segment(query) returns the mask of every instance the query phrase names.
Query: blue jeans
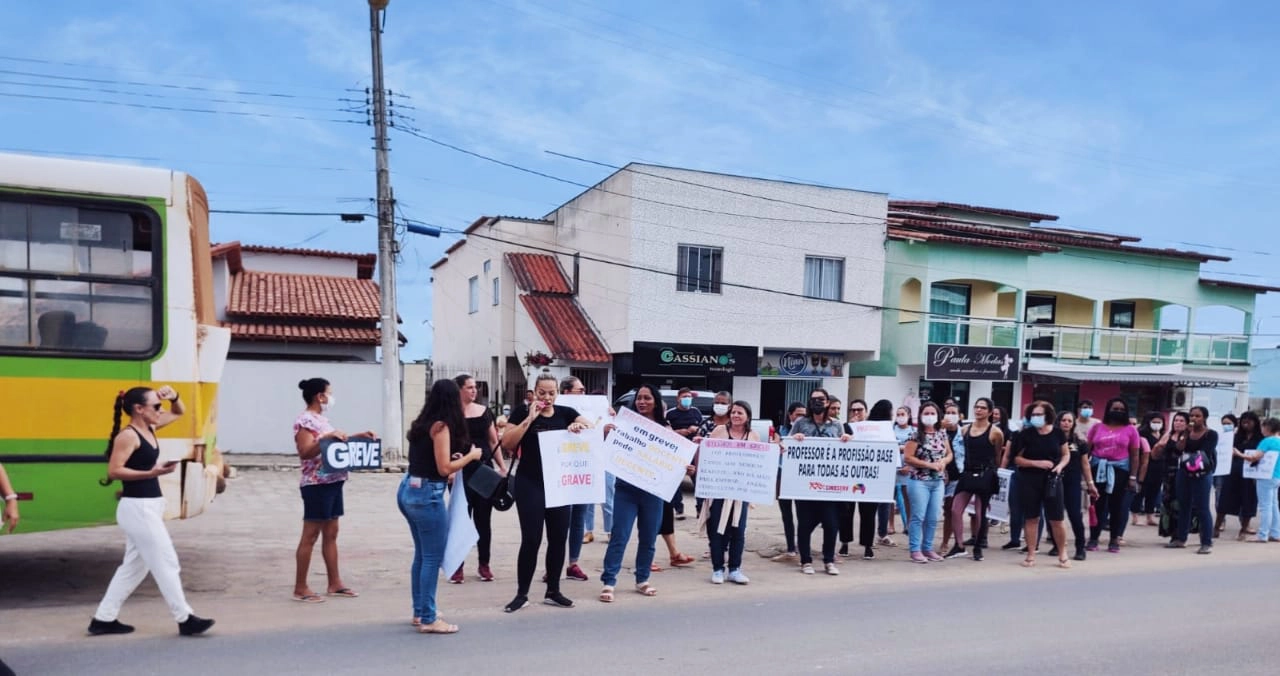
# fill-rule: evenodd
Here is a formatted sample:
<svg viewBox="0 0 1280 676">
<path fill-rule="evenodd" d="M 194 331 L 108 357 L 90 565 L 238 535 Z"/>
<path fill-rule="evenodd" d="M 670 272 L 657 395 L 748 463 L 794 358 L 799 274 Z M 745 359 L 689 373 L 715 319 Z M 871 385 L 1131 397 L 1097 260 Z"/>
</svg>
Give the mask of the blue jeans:
<svg viewBox="0 0 1280 676">
<path fill-rule="evenodd" d="M 1192 517 L 1198 517 L 1199 535 L 1201 545 L 1205 547 L 1212 546 L 1212 540 L 1214 523 L 1210 507 L 1210 494 L 1213 483 L 1213 476 L 1192 478 L 1179 466 L 1175 481 L 1175 488 L 1179 506 L 1177 540 L 1186 542 L 1190 531 Z"/>
<path fill-rule="evenodd" d="M 612 474 L 605 472 L 605 501 L 602 505 L 603 517 L 603 532 L 612 533 L 613 515 L 613 504 L 616 480 Z M 595 504 L 585 505 L 585 514 L 583 518 L 585 532 L 595 532 Z"/>
<path fill-rule="evenodd" d="M 655 546 L 665 506 L 667 502 L 624 481 L 618 481 L 615 489 L 613 511 L 613 527 L 603 563 L 602 584 L 615 587 L 625 551 L 634 526 L 638 530 L 635 566 L 635 579 L 638 586 L 649 579 L 656 550 Z"/>
<path fill-rule="evenodd" d="M 414 554 L 411 566 L 411 591 L 413 606 L 413 616 L 419 618 L 423 624 L 433 623 L 437 620 L 436 595 L 439 572 L 446 545 L 448 528 L 447 510 L 444 499 L 446 482 L 421 479 L 421 485 L 415 488 L 410 485 L 411 480 L 419 480 L 406 474 L 400 485 L 397 496 L 398 507 L 408 522 L 414 545 Z"/>
<path fill-rule="evenodd" d="M 1257 537 L 1261 539 L 1270 538 L 1280 538 L 1280 499 L 1278 499 L 1277 489 L 1280 480 L 1273 479 L 1257 479 L 1255 483 L 1258 502 L 1258 513 L 1260 520 Z"/>
<path fill-rule="evenodd" d="M 719 526 L 726 503 L 733 504 L 723 499 L 714 499 L 710 504 L 706 526 L 713 571 L 724 571 L 726 544 L 728 549 L 728 569 L 735 570 L 741 568 L 745 542 L 745 532 L 749 507 L 748 503 L 741 503 L 731 522 L 726 525 L 725 532 L 719 532 Z"/>
<path fill-rule="evenodd" d="M 911 507 L 911 516 L 909 526 L 909 552 L 915 553 L 933 550 L 933 544 L 944 497 L 944 484 L 942 479 L 924 480 L 909 478 L 906 488 Z"/>
<path fill-rule="evenodd" d="M 576 563 L 579 558 L 583 544 L 583 538 L 585 534 L 587 510 L 594 505 L 580 504 L 571 506 L 570 513 L 568 544 L 568 555 L 570 564 Z"/>
</svg>

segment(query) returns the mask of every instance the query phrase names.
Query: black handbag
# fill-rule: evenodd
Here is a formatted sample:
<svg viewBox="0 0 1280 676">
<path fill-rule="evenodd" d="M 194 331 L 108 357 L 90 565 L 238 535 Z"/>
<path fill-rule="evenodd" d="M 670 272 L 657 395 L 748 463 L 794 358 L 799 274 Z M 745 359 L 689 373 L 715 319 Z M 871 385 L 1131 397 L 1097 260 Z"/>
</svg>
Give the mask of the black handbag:
<svg viewBox="0 0 1280 676">
<path fill-rule="evenodd" d="M 491 499 L 497 490 L 503 477 L 487 463 L 478 463 L 475 469 L 471 471 L 471 475 L 466 481 L 466 488 L 484 499 Z"/>
<path fill-rule="evenodd" d="M 958 480 L 957 491 L 988 497 L 999 491 L 999 480 L 998 475 L 994 467 L 984 467 L 978 469 L 962 471 Z"/>
<path fill-rule="evenodd" d="M 1064 497 L 1062 480 L 1060 474 L 1056 472 L 1050 472 L 1045 479 L 1045 502 L 1052 502 L 1061 501 Z"/>
</svg>

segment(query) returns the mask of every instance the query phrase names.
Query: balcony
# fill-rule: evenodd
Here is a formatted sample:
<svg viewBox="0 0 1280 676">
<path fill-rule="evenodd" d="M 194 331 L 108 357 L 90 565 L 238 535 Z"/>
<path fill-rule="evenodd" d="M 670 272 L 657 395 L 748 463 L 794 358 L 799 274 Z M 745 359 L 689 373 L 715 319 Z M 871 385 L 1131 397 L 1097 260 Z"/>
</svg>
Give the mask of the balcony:
<svg viewBox="0 0 1280 676">
<path fill-rule="evenodd" d="M 929 319 L 928 343 L 992 347 L 1018 347 L 1020 331 L 1024 358 L 1048 359 L 1063 363 L 1117 366 L 1187 364 L 1206 366 L 1249 366 L 1250 336 L 1241 334 L 1206 334 L 1167 330 L 1120 329 L 1048 324 L 1018 324 L 1012 320 L 966 316 L 946 317 L 934 316 Z"/>
</svg>

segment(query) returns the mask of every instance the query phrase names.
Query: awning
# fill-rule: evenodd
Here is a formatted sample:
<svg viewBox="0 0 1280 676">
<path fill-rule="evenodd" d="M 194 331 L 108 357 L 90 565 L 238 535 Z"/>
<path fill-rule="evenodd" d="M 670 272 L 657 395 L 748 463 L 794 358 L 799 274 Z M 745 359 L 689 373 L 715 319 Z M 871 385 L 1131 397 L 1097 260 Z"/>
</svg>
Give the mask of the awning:
<svg viewBox="0 0 1280 676">
<path fill-rule="evenodd" d="M 1229 379 L 1209 379 L 1199 376 L 1182 373 L 1178 374 L 1145 373 L 1137 374 L 1133 373 L 1097 372 L 1028 371 L 1024 374 L 1031 377 L 1036 381 L 1050 383 L 1056 382 L 1063 383 L 1096 382 L 1142 384 L 1164 384 L 1188 387 L 1216 387 L 1237 385 L 1240 381 Z"/>
</svg>

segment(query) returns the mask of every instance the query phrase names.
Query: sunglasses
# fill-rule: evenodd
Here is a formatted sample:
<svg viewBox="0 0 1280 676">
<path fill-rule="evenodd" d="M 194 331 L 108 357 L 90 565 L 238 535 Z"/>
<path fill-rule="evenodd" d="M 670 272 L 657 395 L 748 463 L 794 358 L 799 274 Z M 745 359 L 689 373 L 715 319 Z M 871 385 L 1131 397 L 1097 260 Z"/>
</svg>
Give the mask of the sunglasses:
<svg viewBox="0 0 1280 676">
<path fill-rule="evenodd" d="M 150 406 L 157 412 L 162 410 L 162 404 L 158 402 Z"/>
</svg>

